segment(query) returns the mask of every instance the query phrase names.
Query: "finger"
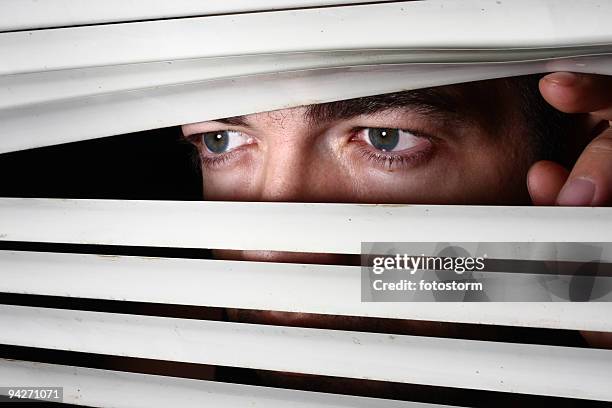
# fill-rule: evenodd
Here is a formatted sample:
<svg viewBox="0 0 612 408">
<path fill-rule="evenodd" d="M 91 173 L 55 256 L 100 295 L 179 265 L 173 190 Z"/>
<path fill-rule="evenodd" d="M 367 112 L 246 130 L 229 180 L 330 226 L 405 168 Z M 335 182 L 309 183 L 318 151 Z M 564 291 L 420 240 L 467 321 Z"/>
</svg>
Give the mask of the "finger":
<svg viewBox="0 0 612 408">
<path fill-rule="evenodd" d="M 598 118 L 608 120 L 612 120 L 612 76 L 563 72 L 557 72 L 545 76 L 540 81 L 539 85 L 540 91 L 545 100 L 558 110 L 568 113 L 591 113 Z"/>
<path fill-rule="evenodd" d="M 527 182 L 528 190 L 534 205 L 538 205 L 551 206 L 556 204 L 557 197 L 568 177 L 569 173 L 563 166 L 551 161 L 539 161 L 532 165 L 527 174 Z"/>
<path fill-rule="evenodd" d="M 571 172 L 567 182 L 562 189 L 557 199 L 557 204 L 567 206 L 603 206 L 612 204 L 612 128 L 609 128 L 593 140 L 585 149 L 579 158 Z"/>
</svg>

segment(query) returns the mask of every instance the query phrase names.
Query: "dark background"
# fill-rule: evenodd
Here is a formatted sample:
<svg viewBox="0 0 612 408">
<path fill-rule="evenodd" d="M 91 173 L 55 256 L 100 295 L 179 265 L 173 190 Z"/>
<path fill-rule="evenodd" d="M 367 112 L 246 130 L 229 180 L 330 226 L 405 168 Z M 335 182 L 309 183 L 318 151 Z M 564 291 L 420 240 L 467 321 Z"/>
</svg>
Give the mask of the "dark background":
<svg viewBox="0 0 612 408">
<path fill-rule="evenodd" d="M 182 137 L 180 127 L 173 127 L 123 135 L 15 152 L 0 154 L 0 196 L 9 197 L 88 198 L 113 199 L 186 200 L 202 200 L 201 174 L 195 148 Z"/>
</svg>

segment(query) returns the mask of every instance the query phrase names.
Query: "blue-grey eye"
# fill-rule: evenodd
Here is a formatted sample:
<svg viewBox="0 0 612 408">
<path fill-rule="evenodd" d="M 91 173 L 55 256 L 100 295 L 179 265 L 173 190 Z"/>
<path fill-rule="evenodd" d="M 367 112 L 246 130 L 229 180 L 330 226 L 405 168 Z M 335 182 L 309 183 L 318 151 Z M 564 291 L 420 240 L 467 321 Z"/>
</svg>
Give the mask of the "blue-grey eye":
<svg viewBox="0 0 612 408">
<path fill-rule="evenodd" d="M 206 132 L 201 134 L 202 143 L 209 153 L 218 154 L 223 154 L 241 146 L 252 142 L 252 138 L 238 131 L 230 130 L 221 130 L 223 131 Z"/>
<path fill-rule="evenodd" d="M 379 151 L 388 152 L 399 152 L 417 148 L 419 146 L 424 146 L 430 144 L 426 138 L 416 136 L 408 130 L 404 130 L 397 128 L 362 128 L 358 133 L 357 137 Z"/>
<path fill-rule="evenodd" d="M 377 149 L 383 151 L 393 151 L 397 146 L 400 140 L 400 130 L 391 128 L 367 128 L 367 137 L 370 144 Z"/>
<path fill-rule="evenodd" d="M 206 147 L 210 152 L 219 154 L 224 153 L 227 149 L 229 145 L 229 138 L 228 131 L 218 131 L 214 132 L 210 132 L 202 134 L 202 140 Z"/>
</svg>

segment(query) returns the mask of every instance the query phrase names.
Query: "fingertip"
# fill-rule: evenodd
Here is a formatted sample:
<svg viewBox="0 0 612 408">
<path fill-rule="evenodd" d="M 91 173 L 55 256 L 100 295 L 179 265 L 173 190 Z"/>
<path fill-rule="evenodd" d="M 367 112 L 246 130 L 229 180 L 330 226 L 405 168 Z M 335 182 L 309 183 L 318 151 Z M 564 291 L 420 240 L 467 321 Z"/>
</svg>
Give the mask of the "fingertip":
<svg viewBox="0 0 612 408">
<path fill-rule="evenodd" d="M 575 85 L 579 82 L 581 77 L 580 74 L 569 72 L 556 72 L 549 74 L 542 78 L 542 81 L 558 86 L 566 87 L 570 87 Z"/>
<path fill-rule="evenodd" d="M 545 100 L 554 107 L 559 110 L 566 113 L 573 113 L 580 110 L 579 89 L 578 82 L 580 81 L 577 74 L 562 72 L 555 72 L 542 78 L 539 83 L 539 90 Z"/>
<path fill-rule="evenodd" d="M 539 85 L 540 92 L 546 101 L 559 110 L 566 113 L 575 113 L 596 112 L 604 109 L 608 109 L 612 103 L 612 98 L 609 91 L 612 87 L 612 76 L 567 72 L 554 72 L 541 78 Z"/>
<path fill-rule="evenodd" d="M 568 177 L 569 173 L 565 168 L 557 163 L 550 161 L 539 161 L 532 165 L 527 174 L 527 187 L 534 205 L 543 206 L 551 206 L 556 204 L 557 197 Z"/>
<path fill-rule="evenodd" d="M 591 206 L 595 197 L 596 189 L 595 181 L 582 177 L 578 177 L 570 180 L 563 187 L 557 198 L 557 204 L 563 206 Z"/>
</svg>

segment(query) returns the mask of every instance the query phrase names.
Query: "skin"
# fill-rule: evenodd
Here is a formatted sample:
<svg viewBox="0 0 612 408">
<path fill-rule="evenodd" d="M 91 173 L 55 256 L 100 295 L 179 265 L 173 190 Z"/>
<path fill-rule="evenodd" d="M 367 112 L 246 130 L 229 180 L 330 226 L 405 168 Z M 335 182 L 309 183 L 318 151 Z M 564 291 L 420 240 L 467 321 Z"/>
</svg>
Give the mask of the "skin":
<svg viewBox="0 0 612 408">
<path fill-rule="evenodd" d="M 608 126 L 612 117 L 612 77 L 554 72 L 540 80 L 540 90 L 546 101 L 559 110 L 569 113 L 583 113 L 584 124 L 575 138 L 586 147 L 570 171 L 551 161 L 537 161 L 526 136 L 530 132 L 518 108 L 520 102 L 514 90 L 499 80 L 446 87 L 442 90 L 455 98 L 458 106 L 452 114 L 409 108 L 398 108 L 340 119 L 308 121 L 308 108 L 300 107 L 246 116 L 240 123 L 219 121 L 202 122 L 183 126 L 183 134 L 199 148 L 202 159 L 204 190 L 207 200 L 392 203 L 608 206 L 612 201 L 612 132 Z M 238 321 L 358 330 L 376 330 L 435 336 L 471 336 L 468 327 L 430 322 L 392 321 L 329 317 L 275 312 L 234 311 L 229 312 L 230 319 Z M 304 254 L 258 251 L 216 251 L 215 256 L 226 259 L 283 262 L 352 264 L 353 260 L 325 254 Z M 365 128 L 395 128 L 408 130 L 401 152 L 381 152 L 368 143 Z M 221 155 L 206 150 L 201 134 L 224 130 L 239 132 L 237 148 Z M 611 347 L 612 334 L 590 332 L 582 334 L 595 347 Z M 483 328 L 477 328 L 473 335 L 482 334 Z"/>
<path fill-rule="evenodd" d="M 540 80 L 540 90 L 544 98 L 558 110 L 568 113 L 586 113 L 591 124 L 592 133 L 584 135 L 590 142 L 580 156 L 573 168 L 569 171 L 556 163 L 545 161 L 536 162 L 531 168 L 528 175 L 528 185 L 534 205 L 602 206 L 612 205 L 612 130 L 609 125 L 612 118 L 612 77 L 605 76 L 568 73 L 551 73 Z M 588 194 L 589 189 L 584 189 L 584 194 L 571 194 L 571 185 L 577 179 L 593 184 L 592 195 Z"/>
<path fill-rule="evenodd" d="M 388 110 L 341 119 L 312 122 L 306 119 L 307 108 L 301 107 L 250 115 L 240 125 L 213 121 L 182 126 L 184 134 L 197 145 L 201 153 L 204 178 L 204 193 L 207 200 L 409 203 L 448 204 L 528 204 L 530 199 L 524 181 L 531 158 L 523 133 L 528 132 L 519 116 L 516 97 L 509 89 L 492 82 L 485 86 L 460 85 L 443 88 L 445 93 L 460 96 L 459 104 L 486 107 L 489 100 L 496 99 L 500 101 L 494 113 L 498 123 L 488 123 L 488 116 L 479 112 L 431 113 L 412 108 Z M 410 130 L 401 136 L 403 150 L 383 153 L 367 143 L 363 128 L 397 128 Z M 198 135 L 221 130 L 240 132 L 234 149 L 224 154 L 210 153 Z"/>
</svg>

